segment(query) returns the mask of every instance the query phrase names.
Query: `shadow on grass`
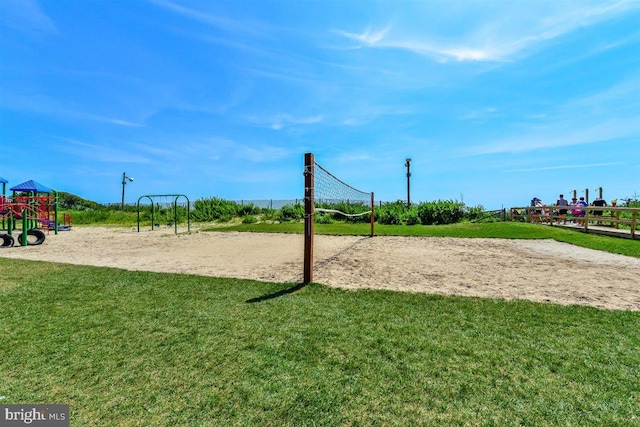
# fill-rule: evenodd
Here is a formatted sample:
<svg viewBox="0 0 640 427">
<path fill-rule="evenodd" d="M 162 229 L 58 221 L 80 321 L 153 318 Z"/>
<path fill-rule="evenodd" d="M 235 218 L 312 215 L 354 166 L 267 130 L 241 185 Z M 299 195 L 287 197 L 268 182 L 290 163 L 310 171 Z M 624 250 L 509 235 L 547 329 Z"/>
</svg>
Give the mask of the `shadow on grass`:
<svg viewBox="0 0 640 427">
<path fill-rule="evenodd" d="M 245 301 L 247 303 L 257 303 L 268 300 L 277 298 L 286 295 L 293 293 L 304 288 L 307 284 L 301 283 L 289 288 L 281 290 L 277 292 L 250 299 Z"/>
</svg>

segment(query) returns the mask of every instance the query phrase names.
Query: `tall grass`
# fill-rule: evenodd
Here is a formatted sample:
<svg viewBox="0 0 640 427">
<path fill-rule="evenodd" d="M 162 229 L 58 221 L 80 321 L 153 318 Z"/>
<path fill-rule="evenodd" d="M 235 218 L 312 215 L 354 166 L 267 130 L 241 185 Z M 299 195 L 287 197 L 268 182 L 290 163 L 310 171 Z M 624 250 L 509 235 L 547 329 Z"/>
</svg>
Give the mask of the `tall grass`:
<svg viewBox="0 0 640 427">
<path fill-rule="evenodd" d="M 71 214 L 72 224 L 79 225 L 93 225 L 97 224 L 109 226 L 135 226 L 137 223 L 137 212 L 130 209 L 123 211 L 116 209 L 98 209 L 94 210 L 64 210 L 59 213 L 59 218 L 62 218 L 62 214 Z"/>
</svg>

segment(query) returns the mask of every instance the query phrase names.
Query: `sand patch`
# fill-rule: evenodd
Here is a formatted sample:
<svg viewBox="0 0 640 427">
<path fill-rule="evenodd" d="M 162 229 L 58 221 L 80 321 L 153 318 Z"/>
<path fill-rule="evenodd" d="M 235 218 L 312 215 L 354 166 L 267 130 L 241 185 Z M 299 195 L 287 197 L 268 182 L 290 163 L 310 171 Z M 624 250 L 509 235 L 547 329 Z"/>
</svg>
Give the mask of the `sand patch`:
<svg viewBox="0 0 640 427">
<path fill-rule="evenodd" d="M 640 259 L 577 247 L 549 240 L 472 239 L 424 237 L 390 237 L 316 236 L 314 282 L 351 289 L 368 288 L 402 291 L 553 302 L 563 304 L 577 304 L 612 309 L 640 310 Z M 118 229 L 102 227 L 75 227 L 70 231 L 49 234 L 43 245 L 0 249 L 0 257 L 26 259 L 121 268 L 131 270 L 165 272 L 251 279 L 278 282 L 300 282 L 302 278 L 303 236 L 292 234 L 219 232 L 200 232 L 192 229 L 192 233 L 175 235 L 171 229 L 138 232 L 134 229 Z"/>
</svg>

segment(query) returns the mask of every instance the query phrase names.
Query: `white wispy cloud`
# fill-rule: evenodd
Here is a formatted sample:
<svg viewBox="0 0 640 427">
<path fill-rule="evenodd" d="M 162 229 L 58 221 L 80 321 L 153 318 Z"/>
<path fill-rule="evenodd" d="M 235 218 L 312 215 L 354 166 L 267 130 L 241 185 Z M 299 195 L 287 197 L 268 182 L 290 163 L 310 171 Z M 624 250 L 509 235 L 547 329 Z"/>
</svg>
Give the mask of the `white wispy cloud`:
<svg viewBox="0 0 640 427">
<path fill-rule="evenodd" d="M 123 145 L 123 147 L 111 146 L 103 142 L 97 143 L 92 143 L 73 138 L 54 137 L 54 139 L 65 142 L 62 144 L 55 144 L 57 151 L 65 152 L 70 156 L 88 159 L 93 162 L 97 159 L 105 163 L 135 163 L 142 164 L 151 162 L 149 157 L 141 154 L 139 150 L 131 150 L 129 146 Z"/>
<path fill-rule="evenodd" d="M 421 113 L 420 106 L 411 105 L 410 103 L 402 104 L 385 104 L 381 103 L 376 99 L 366 100 L 366 103 L 360 100 L 354 103 L 337 106 L 332 117 L 332 124 L 351 127 L 360 126 L 365 126 L 390 117 L 397 117 L 399 118 L 403 116 L 410 117 Z"/>
<path fill-rule="evenodd" d="M 274 80 L 278 80 L 288 82 L 308 84 L 313 84 L 315 81 L 314 77 L 305 73 L 291 69 L 279 68 L 265 68 L 261 69 L 253 67 L 238 66 L 237 69 L 248 75 Z"/>
<path fill-rule="evenodd" d="M 370 26 L 360 32 L 341 30 L 332 31 L 356 43 L 354 47 L 367 48 L 399 49 L 430 57 L 439 62 L 458 61 L 482 61 L 499 62 L 508 61 L 531 52 L 541 44 L 577 30 L 612 18 L 631 9 L 640 8 L 640 2 L 621 1 L 612 3 L 594 2 L 562 2 L 551 4 L 547 2 L 518 2 L 505 7 L 492 9 L 494 13 L 489 14 L 482 10 L 478 11 L 480 15 L 477 22 L 465 33 L 446 37 L 434 35 L 425 30 L 426 25 L 406 25 L 402 23 L 392 26 L 386 23 L 379 31 Z M 519 12 L 526 13 L 514 13 L 515 8 Z"/>
<path fill-rule="evenodd" d="M 360 33 L 354 33 L 341 30 L 333 30 L 334 33 L 341 35 L 347 38 L 355 40 L 361 43 L 366 46 L 374 46 L 384 41 L 385 37 L 390 30 L 390 26 L 388 26 L 383 29 L 375 31 L 369 27 L 364 32 Z"/>
<path fill-rule="evenodd" d="M 618 82 L 614 85 L 604 90 L 578 98 L 567 103 L 562 109 L 569 114 L 575 114 L 575 112 L 584 110 L 609 112 L 614 110 L 625 109 L 635 115 L 640 117 L 640 78 L 633 77 Z"/>
<path fill-rule="evenodd" d="M 201 23 L 228 33 L 239 34 L 249 34 L 262 37 L 267 36 L 271 37 L 273 33 L 273 29 L 261 22 L 252 21 L 248 22 L 240 21 L 228 18 L 222 15 L 211 13 L 201 10 L 184 6 L 175 2 L 166 0 L 148 0 L 150 3 L 184 17 Z"/>
<path fill-rule="evenodd" d="M 279 130 L 286 126 L 291 125 L 307 125 L 316 124 L 322 122 L 324 118 L 322 115 L 317 115 L 308 117 L 298 118 L 293 117 L 288 114 L 284 114 L 274 117 L 271 121 L 271 129 Z"/>
<path fill-rule="evenodd" d="M 129 127 L 143 127 L 144 124 L 120 119 L 116 118 L 100 116 L 98 115 L 84 114 L 76 112 L 70 112 L 69 114 L 75 115 L 79 117 L 85 117 L 88 119 L 106 123 L 108 123 L 120 126 Z"/>
<path fill-rule="evenodd" d="M 357 152 L 349 152 L 343 153 L 337 156 L 334 160 L 336 164 L 357 164 L 361 162 L 370 162 L 376 160 L 376 156 L 375 156 L 368 152 L 359 151 Z"/>
<path fill-rule="evenodd" d="M 317 115 L 297 117 L 287 113 L 279 114 L 263 117 L 253 115 L 245 118 L 246 121 L 262 127 L 267 127 L 274 130 L 278 130 L 297 125 L 311 125 L 323 122 L 325 118 L 324 116 L 319 114 Z"/>
<path fill-rule="evenodd" d="M 271 146 L 251 146 L 246 145 L 237 147 L 240 158 L 246 159 L 252 162 L 260 163 L 265 162 L 273 162 L 279 159 L 282 159 L 290 154 L 289 150 L 287 150 L 281 147 Z"/>
<path fill-rule="evenodd" d="M 353 47 L 362 48 L 367 47 L 374 48 L 397 49 L 410 51 L 420 55 L 429 56 L 442 60 L 452 59 L 459 60 L 483 60 L 492 57 L 486 50 L 476 49 L 468 47 L 439 44 L 422 39 L 415 39 L 399 38 L 390 34 L 391 28 L 392 27 L 388 26 L 381 30 L 375 31 L 370 28 L 361 33 L 356 33 L 340 30 L 333 30 L 334 33 L 341 35 L 359 43 Z"/>
<path fill-rule="evenodd" d="M 492 107 L 481 108 L 483 109 L 472 110 L 467 112 L 463 114 L 460 118 L 462 120 L 479 120 L 491 118 L 495 117 L 499 112 L 498 108 Z"/>
<path fill-rule="evenodd" d="M 626 118 L 624 119 L 611 119 L 593 124 L 581 124 L 573 123 L 571 127 L 567 128 L 566 124 L 560 123 L 548 126 L 535 128 L 495 141 L 470 147 L 464 150 L 467 155 L 481 155 L 505 153 L 521 153 L 545 149 L 600 143 L 635 136 L 640 137 L 637 118 Z"/>
<path fill-rule="evenodd" d="M 194 140 L 185 142 L 181 144 L 180 151 L 190 157 L 195 156 L 199 159 L 215 161 L 248 161 L 257 163 L 268 162 L 272 162 L 286 157 L 292 154 L 290 150 L 274 144 L 267 144 L 263 142 L 255 143 L 241 143 L 231 138 L 219 136 L 208 138 L 204 140 L 198 138 Z"/>
<path fill-rule="evenodd" d="M 23 32 L 39 34 L 47 34 L 58 35 L 59 31 L 54 21 L 46 15 L 37 2 L 30 0 L 4 0 L 0 2 L 0 23 L 4 26 L 12 28 Z"/>
<path fill-rule="evenodd" d="M 185 17 L 197 21 L 229 31 L 234 32 L 244 28 L 242 26 L 238 26 L 235 22 L 191 8 L 186 7 L 171 1 L 159 0 L 149 0 L 151 3 Z"/>
<path fill-rule="evenodd" d="M 550 166 L 531 168 L 516 169 L 508 170 L 504 171 L 510 173 L 513 172 L 531 172 L 544 171 L 557 170 L 574 169 L 593 168 L 614 166 L 623 165 L 625 162 L 610 162 L 606 163 L 602 163 L 584 164 L 576 165 L 572 164 L 568 165 Z"/>
<path fill-rule="evenodd" d="M 527 115 L 519 127 L 511 130 L 511 136 L 498 139 L 467 148 L 467 154 L 478 155 L 506 153 L 521 153 L 544 149 L 599 143 L 626 138 L 640 138 L 640 82 L 635 78 L 628 78 L 598 92 L 589 93 L 550 108 L 540 117 L 536 115 Z"/>
<path fill-rule="evenodd" d="M 77 121 L 78 120 L 99 122 L 111 124 L 118 126 L 131 127 L 144 127 L 143 123 L 110 116 L 72 109 L 66 107 L 64 102 L 49 96 L 37 94 L 31 96 L 23 95 L 12 95 L 8 96 L 3 99 L 3 107 L 8 109 L 27 112 L 42 115 Z"/>
</svg>

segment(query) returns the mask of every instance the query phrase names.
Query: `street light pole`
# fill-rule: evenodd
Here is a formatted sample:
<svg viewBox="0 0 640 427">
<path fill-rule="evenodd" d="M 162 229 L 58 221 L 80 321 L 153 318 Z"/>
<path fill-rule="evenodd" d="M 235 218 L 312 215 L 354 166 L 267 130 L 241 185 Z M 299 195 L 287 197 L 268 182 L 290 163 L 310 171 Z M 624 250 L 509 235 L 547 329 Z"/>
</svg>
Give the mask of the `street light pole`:
<svg viewBox="0 0 640 427">
<path fill-rule="evenodd" d="M 128 179 L 130 183 L 134 181 L 134 178 L 126 176 L 126 172 L 123 172 L 122 185 L 122 193 L 121 210 L 124 211 L 125 190 L 125 186 L 127 182 Z"/>
<path fill-rule="evenodd" d="M 411 175 L 410 170 L 410 166 L 411 158 L 406 158 L 406 162 L 405 165 L 407 169 L 407 174 L 406 172 L 407 180 L 407 206 L 409 209 L 411 205 L 410 196 L 410 179 Z"/>
</svg>

